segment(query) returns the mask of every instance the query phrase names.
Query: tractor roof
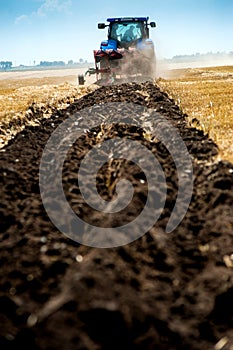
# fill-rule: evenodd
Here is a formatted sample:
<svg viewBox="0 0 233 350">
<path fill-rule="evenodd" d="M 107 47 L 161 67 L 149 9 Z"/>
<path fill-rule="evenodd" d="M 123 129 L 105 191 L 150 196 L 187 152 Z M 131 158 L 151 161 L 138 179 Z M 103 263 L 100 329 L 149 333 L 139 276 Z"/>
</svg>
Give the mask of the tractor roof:
<svg viewBox="0 0 233 350">
<path fill-rule="evenodd" d="M 125 21 L 129 22 L 133 21 L 131 22 L 144 21 L 148 21 L 149 17 L 124 17 L 120 18 L 109 18 L 108 17 L 107 22 L 125 22 Z"/>
</svg>

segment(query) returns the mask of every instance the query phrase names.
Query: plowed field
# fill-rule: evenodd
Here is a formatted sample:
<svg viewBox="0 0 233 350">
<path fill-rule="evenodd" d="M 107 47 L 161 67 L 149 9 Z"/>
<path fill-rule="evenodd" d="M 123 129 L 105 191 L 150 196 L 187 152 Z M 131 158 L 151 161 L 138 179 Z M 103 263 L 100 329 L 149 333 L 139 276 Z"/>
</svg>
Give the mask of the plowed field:
<svg viewBox="0 0 233 350">
<path fill-rule="evenodd" d="M 37 125 L 28 125 L 11 140 L 8 145 L 1 149 L 0 174 L 1 207 L 0 211 L 1 227 L 0 260 L 0 350 L 26 349 L 35 350 L 127 349 L 228 350 L 233 349 L 233 217 L 232 213 L 233 195 L 233 166 L 230 162 L 217 160 L 218 147 L 203 131 L 189 126 L 187 120 L 175 103 L 154 84 L 148 82 L 123 84 L 118 86 L 102 87 L 70 102 L 66 108 L 52 110 L 50 118 L 42 118 L 36 109 L 31 111 L 31 118 L 41 120 Z M 42 152 L 53 131 L 67 118 L 87 108 L 110 103 L 132 103 L 157 112 L 179 132 L 189 152 L 192 162 L 194 183 L 191 201 L 185 216 L 176 229 L 169 233 L 165 232 L 166 225 L 176 202 L 179 184 L 176 166 L 168 149 L 141 126 L 131 126 L 127 123 L 125 110 L 112 109 L 112 114 L 119 121 L 106 126 L 104 115 L 101 124 L 92 128 L 90 124 L 80 139 L 71 146 L 64 163 L 63 176 L 63 187 L 66 196 L 75 213 L 85 220 L 102 227 L 120 226 L 137 216 L 145 204 L 147 193 L 146 178 L 139 167 L 126 160 L 119 159 L 110 161 L 100 168 L 96 179 L 98 192 L 106 201 L 113 198 L 117 181 L 124 177 L 133 184 L 134 191 L 133 204 L 127 209 L 109 216 L 89 207 L 80 194 L 77 179 L 77 170 L 81 160 L 92 147 L 114 137 L 136 141 L 146 147 L 158 160 L 165 174 L 167 190 L 165 206 L 157 222 L 142 237 L 127 245 L 109 249 L 91 248 L 69 239 L 52 224 L 42 204 L 39 185 L 39 169 Z M 156 118 L 153 114 L 146 113 L 144 123 L 155 122 L 150 118 Z M 154 190 L 159 202 L 160 190 L 158 185 Z M 62 208 L 56 208 L 63 216 Z"/>
</svg>

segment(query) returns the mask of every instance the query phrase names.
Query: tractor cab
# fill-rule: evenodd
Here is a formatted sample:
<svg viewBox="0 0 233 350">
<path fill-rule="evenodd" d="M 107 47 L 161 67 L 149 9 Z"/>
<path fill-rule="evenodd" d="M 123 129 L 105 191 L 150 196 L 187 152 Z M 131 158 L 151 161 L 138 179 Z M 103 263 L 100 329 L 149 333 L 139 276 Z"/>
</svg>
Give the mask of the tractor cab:
<svg viewBox="0 0 233 350">
<path fill-rule="evenodd" d="M 109 27 L 108 34 L 108 40 L 101 43 L 101 49 L 105 50 L 108 49 L 126 48 L 130 47 L 135 46 L 140 42 L 149 38 L 149 26 L 154 27 L 156 26 L 155 22 L 148 23 L 148 17 L 141 17 L 135 18 L 108 18 L 107 21 L 110 25 L 106 25 L 103 23 L 98 24 L 98 29 L 104 29 L 105 27 Z"/>
<path fill-rule="evenodd" d="M 115 82 L 119 79 L 136 79 L 136 77 L 143 78 L 153 77 L 155 71 L 156 61 L 154 46 L 153 42 L 149 36 L 149 27 L 153 28 L 156 26 L 155 22 L 149 22 L 149 17 L 125 17 L 121 18 L 108 18 L 107 20 L 108 24 L 102 23 L 97 24 L 99 29 L 103 29 L 108 28 L 107 40 L 102 41 L 98 50 L 94 50 L 95 68 L 90 68 L 85 74 L 96 74 L 97 82 L 104 84 L 111 84 Z"/>
<path fill-rule="evenodd" d="M 143 40 L 146 36 L 146 29 L 143 23 L 144 22 L 119 22 L 121 23 L 114 22 L 109 28 L 109 34 L 108 36 L 109 40 L 116 40 L 118 45 L 116 46 L 121 47 L 126 47 L 130 45 L 135 45 L 139 40 Z"/>
</svg>

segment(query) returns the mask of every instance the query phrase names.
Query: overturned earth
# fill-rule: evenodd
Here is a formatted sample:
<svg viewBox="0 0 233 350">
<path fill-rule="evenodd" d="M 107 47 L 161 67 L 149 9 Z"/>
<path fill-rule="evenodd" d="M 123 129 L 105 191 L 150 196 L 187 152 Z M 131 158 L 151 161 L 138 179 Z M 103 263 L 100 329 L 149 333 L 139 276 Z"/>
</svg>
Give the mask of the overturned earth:
<svg viewBox="0 0 233 350">
<path fill-rule="evenodd" d="M 67 109 L 55 111 L 49 119 L 42 119 L 39 126 L 28 126 L 1 150 L 0 173 L 1 190 L 0 299 L 0 348 L 4 350 L 21 348 L 33 350 L 126 349 L 185 349 L 190 350 L 233 349 L 233 217 L 232 212 L 233 164 L 217 160 L 218 148 L 201 130 L 188 127 L 186 118 L 172 100 L 155 85 L 148 83 L 132 83 L 100 88 L 70 104 Z M 39 168 L 49 178 L 43 189 L 66 227 L 66 212 L 57 198 L 56 183 L 49 181 L 51 165 L 59 164 L 61 154 L 52 149 L 41 168 L 41 157 L 50 136 L 60 124 L 73 116 L 78 119 L 75 126 L 85 128 L 85 132 L 74 142 L 70 143 L 62 168 L 62 184 L 67 201 L 75 214 L 93 227 L 93 244 L 85 244 L 85 232 L 72 231 L 73 239 L 61 232 L 51 221 L 42 201 L 39 183 Z M 165 176 L 165 183 L 158 180 L 159 185 L 154 188 L 156 198 L 159 204 L 165 184 L 166 196 L 164 206 L 158 218 L 148 231 L 144 232 L 146 223 L 142 221 L 137 229 L 141 235 L 127 244 L 116 246 L 109 244 L 109 248 L 99 247 L 95 240 L 95 227 L 116 228 L 127 224 L 139 216 L 146 202 L 149 189 L 146 175 L 132 159 L 141 158 L 136 149 L 127 149 L 130 144 L 125 140 L 135 141 L 148 149 L 158 161 Z M 118 213 L 104 213 L 89 206 L 80 191 L 77 175 L 82 161 L 92 148 L 115 138 L 125 141 L 125 152 L 132 156 L 130 160 L 123 157 L 115 158 L 109 153 L 96 175 L 96 185 L 99 196 L 108 203 L 117 198 L 116 184 L 123 178 L 132 184 L 134 192 L 131 203 Z M 180 183 L 178 168 L 168 147 L 150 131 L 150 124 L 157 125 L 158 131 L 164 128 L 163 119 L 177 130 L 187 148 L 192 165 L 193 184 L 192 195 L 186 213 L 177 227 L 168 234 L 166 227 L 177 200 Z M 133 123 L 129 111 L 121 103 L 132 104 L 145 109 L 142 121 Z M 84 120 L 90 120 L 89 114 L 97 105 L 96 120 L 86 125 Z M 182 151 L 179 156 L 184 163 L 184 178 L 190 179 L 190 172 L 186 172 Z M 111 111 L 102 112 L 103 106 L 111 102 Z M 172 148 L 173 138 L 166 137 Z M 85 184 L 92 179 L 86 174 Z M 159 114 L 161 119 L 155 124 Z"/>
</svg>

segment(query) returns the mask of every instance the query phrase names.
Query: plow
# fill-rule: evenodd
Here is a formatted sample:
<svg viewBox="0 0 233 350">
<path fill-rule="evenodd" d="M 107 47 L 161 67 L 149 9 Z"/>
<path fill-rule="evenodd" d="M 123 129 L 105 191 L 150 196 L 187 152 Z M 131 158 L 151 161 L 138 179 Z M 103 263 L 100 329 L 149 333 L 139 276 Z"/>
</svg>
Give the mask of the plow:
<svg viewBox="0 0 233 350">
<path fill-rule="evenodd" d="M 108 33 L 107 40 L 102 41 L 100 45 L 100 49 L 93 51 L 95 66 L 94 68 L 89 68 L 85 74 L 85 76 L 96 75 L 96 83 L 100 85 L 110 85 L 120 81 L 144 81 L 155 77 L 156 67 L 156 59 L 154 43 L 149 36 L 149 27 L 153 28 L 157 26 L 154 21 L 149 23 L 149 17 L 132 17 L 128 18 L 124 17 L 122 18 L 108 18 L 107 20 L 108 24 L 102 23 L 97 24 L 99 29 L 103 29 L 108 28 Z M 85 80 L 81 78 L 80 80 Z"/>
</svg>

